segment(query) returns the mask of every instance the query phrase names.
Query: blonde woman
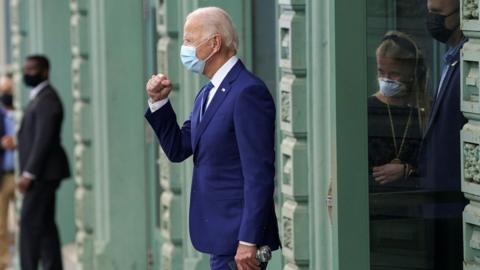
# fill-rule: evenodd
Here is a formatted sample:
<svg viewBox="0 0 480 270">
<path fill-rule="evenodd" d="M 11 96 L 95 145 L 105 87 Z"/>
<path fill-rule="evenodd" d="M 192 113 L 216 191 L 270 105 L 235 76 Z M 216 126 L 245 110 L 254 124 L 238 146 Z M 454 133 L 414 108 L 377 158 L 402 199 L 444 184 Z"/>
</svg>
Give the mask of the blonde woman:
<svg viewBox="0 0 480 270">
<path fill-rule="evenodd" d="M 411 180 L 411 176 L 415 174 L 418 153 L 425 123 L 427 108 L 426 95 L 427 75 L 423 57 L 415 42 L 406 34 L 397 31 L 387 32 L 376 51 L 378 90 L 374 95 L 368 98 L 369 144 L 369 166 L 371 178 L 374 185 L 397 185 L 401 179 L 404 186 L 405 182 Z"/>
</svg>

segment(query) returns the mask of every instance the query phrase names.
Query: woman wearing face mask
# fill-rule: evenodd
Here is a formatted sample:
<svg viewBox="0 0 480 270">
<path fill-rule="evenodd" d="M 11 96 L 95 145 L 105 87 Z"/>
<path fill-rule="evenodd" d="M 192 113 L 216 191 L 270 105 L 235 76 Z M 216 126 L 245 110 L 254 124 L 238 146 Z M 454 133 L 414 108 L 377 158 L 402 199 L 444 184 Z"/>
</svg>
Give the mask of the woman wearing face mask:
<svg viewBox="0 0 480 270">
<path fill-rule="evenodd" d="M 404 33 L 394 31 L 386 34 L 376 51 L 377 75 L 379 90 L 372 96 L 368 98 L 369 145 L 369 171 L 372 186 L 382 186 L 386 187 L 401 186 L 415 186 L 416 184 L 412 177 L 415 173 L 418 153 L 426 120 L 426 88 L 427 76 L 423 58 L 415 42 Z"/>
<path fill-rule="evenodd" d="M 421 233 L 428 225 L 421 218 L 422 207 L 415 201 L 415 194 L 419 186 L 419 182 L 416 176 L 417 161 L 424 127 L 426 123 L 427 102 L 425 98 L 427 77 L 423 57 L 414 41 L 404 33 L 394 31 L 386 33 L 376 51 L 378 91 L 368 98 L 368 129 L 370 212 L 370 246 L 372 257 L 372 270 L 381 265 L 386 268 L 419 269 L 424 267 L 422 263 L 431 261 L 430 255 L 426 252 L 420 252 L 431 248 L 420 243 L 419 237 L 430 237 Z M 403 252 L 410 255 L 404 260 L 391 260 Z"/>
</svg>

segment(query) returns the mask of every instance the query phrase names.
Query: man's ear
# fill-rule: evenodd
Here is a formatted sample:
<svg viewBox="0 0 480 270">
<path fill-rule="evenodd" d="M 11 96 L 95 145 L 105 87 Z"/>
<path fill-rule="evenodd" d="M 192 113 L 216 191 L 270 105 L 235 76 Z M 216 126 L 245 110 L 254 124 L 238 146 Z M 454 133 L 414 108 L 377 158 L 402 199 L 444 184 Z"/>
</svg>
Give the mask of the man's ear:
<svg viewBox="0 0 480 270">
<path fill-rule="evenodd" d="M 213 41 L 214 39 L 213 47 L 217 52 L 220 51 L 222 44 L 222 39 L 220 35 L 218 33 L 217 36 L 216 34 L 214 38 Z"/>
</svg>

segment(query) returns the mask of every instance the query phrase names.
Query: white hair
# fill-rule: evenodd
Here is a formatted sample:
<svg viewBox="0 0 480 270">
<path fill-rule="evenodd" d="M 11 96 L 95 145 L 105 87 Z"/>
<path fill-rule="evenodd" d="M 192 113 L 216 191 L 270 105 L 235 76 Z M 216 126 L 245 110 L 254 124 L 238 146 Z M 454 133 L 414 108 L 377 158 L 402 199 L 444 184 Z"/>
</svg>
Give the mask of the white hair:
<svg viewBox="0 0 480 270">
<path fill-rule="evenodd" d="M 238 35 L 230 17 L 228 13 L 222 9 L 217 7 L 206 7 L 197 9 L 192 12 L 187 16 L 186 21 L 193 17 L 202 16 L 202 21 L 204 28 L 206 32 L 209 36 L 219 33 L 222 39 L 228 49 L 238 51 Z"/>
</svg>

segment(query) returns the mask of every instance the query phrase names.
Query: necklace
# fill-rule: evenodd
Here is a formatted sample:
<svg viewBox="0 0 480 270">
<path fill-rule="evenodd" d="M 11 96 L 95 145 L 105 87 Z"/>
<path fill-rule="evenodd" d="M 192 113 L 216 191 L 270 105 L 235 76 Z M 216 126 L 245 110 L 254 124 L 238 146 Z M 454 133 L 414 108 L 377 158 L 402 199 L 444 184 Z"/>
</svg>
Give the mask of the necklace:
<svg viewBox="0 0 480 270">
<path fill-rule="evenodd" d="M 395 149 L 395 158 L 389 163 L 396 164 L 402 164 L 402 162 L 400 159 L 400 155 L 403 149 L 407 133 L 410 125 L 412 113 L 412 107 L 410 107 L 409 115 L 408 118 L 403 134 L 402 140 L 400 146 L 400 148 L 398 148 L 397 143 L 395 130 L 392 116 L 390 106 L 388 103 L 386 103 L 389 116 L 391 130 L 392 134 L 392 137 Z"/>
</svg>

